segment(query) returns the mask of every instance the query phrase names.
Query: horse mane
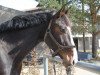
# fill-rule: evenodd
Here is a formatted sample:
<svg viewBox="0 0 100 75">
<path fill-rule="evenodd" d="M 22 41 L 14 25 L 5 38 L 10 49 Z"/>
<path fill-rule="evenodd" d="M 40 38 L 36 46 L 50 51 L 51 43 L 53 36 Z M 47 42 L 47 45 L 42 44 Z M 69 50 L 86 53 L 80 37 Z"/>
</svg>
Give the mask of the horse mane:
<svg viewBox="0 0 100 75">
<path fill-rule="evenodd" d="M 18 29 L 16 30 L 29 27 L 35 27 L 33 26 L 37 27 L 36 26 L 45 24 L 50 21 L 50 20 L 52 16 L 53 15 L 49 12 L 45 12 L 43 13 L 29 14 L 23 15 L 19 15 L 12 18 L 12 19 L 5 22 L 0 25 L 0 32 L 3 32 L 9 30 L 7 31 L 15 30 Z"/>
</svg>

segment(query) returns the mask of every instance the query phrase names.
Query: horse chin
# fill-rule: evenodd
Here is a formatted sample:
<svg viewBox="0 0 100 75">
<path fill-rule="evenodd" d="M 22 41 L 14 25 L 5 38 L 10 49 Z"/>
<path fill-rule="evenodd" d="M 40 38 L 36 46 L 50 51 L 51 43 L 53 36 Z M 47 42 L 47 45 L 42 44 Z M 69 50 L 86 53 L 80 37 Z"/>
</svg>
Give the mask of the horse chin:
<svg viewBox="0 0 100 75">
<path fill-rule="evenodd" d="M 66 70 L 66 74 L 69 75 L 74 75 L 74 64 L 68 64 L 68 62 L 66 63 L 67 62 L 63 62 L 64 67 L 65 65 Z"/>
<path fill-rule="evenodd" d="M 69 75 L 74 75 L 74 66 L 73 65 L 69 65 L 71 66 L 66 67 L 66 74 Z"/>
</svg>

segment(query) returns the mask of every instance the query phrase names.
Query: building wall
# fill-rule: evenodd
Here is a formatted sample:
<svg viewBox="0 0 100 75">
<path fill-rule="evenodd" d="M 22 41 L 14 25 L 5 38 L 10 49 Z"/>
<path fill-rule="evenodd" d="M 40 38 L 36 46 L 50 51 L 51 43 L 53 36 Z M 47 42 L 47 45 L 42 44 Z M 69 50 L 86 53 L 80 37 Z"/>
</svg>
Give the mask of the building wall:
<svg viewBox="0 0 100 75">
<path fill-rule="evenodd" d="M 91 37 L 86 37 L 85 40 L 85 49 L 87 50 L 91 50 Z M 83 38 L 81 37 L 79 38 L 78 39 L 78 50 L 83 50 Z"/>
<path fill-rule="evenodd" d="M 100 34 L 98 34 L 97 37 L 97 48 L 100 49 Z M 98 31 L 100 31 L 100 23 L 98 23 L 97 28 Z"/>
<path fill-rule="evenodd" d="M 92 37 L 85 37 L 85 49 L 87 50 L 91 50 L 92 48 Z M 77 47 L 78 51 L 83 50 L 83 38 L 81 37 L 77 37 L 78 41 L 77 45 L 78 43 L 78 49 Z M 97 45 L 97 49 L 99 49 L 100 51 L 100 34 L 98 35 L 97 36 L 97 42 L 96 40 Z"/>
<path fill-rule="evenodd" d="M 100 49 L 100 35 L 97 35 L 97 49 Z"/>
</svg>

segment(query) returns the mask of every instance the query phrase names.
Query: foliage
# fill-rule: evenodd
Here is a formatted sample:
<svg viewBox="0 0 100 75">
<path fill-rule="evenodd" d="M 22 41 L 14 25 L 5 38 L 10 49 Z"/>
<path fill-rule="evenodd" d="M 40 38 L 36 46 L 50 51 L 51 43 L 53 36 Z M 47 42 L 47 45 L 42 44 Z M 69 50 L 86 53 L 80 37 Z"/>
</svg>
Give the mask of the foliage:
<svg viewBox="0 0 100 75">
<path fill-rule="evenodd" d="M 78 32 L 82 33 L 83 31 L 91 33 L 94 31 L 96 31 L 96 26 L 95 28 L 96 25 L 93 25 L 93 21 L 95 21 L 95 24 L 97 24 L 97 18 L 95 16 L 97 16 L 98 12 L 100 12 L 99 9 L 100 11 L 100 1 L 98 0 L 77 0 L 76 4 L 73 5 L 77 5 L 75 6 L 79 9 L 76 9 L 76 13 L 75 11 L 73 16 L 75 17 L 72 18 L 74 23 L 76 23 L 77 28 L 75 28 L 75 25 L 73 30 L 77 33 Z M 82 12 L 82 1 L 85 1 L 83 2 L 84 6 L 84 12 Z M 84 23 L 86 24 L 82 24 L 82 23 L 84 19 Z M 95 15 L 93 18 L 93 15 L 90 14 L 94 14 Z"/>
<path fill-rule="evenodd" d="M 59 10 L 62 6 L 63 5 L 67 3 L 67 7 L 69 5 L 71 1 L 67 0 L 39 0 L 41 6 L 45 8 L 51 9 L 55 9 Z"/>
<path fill-rule="evenodd" d="M 61 3 L 60 5 L 59 2 L 56 0 L 40 0 L 40 4 L 42 7 L 52 9 L 52 8 L 55 9 L 59 9 L 61 7 Z"/>
<path fill-rule="evenodd" d="M 40 1 L 40 5 L 45 8 L 51 9 L 55 9 L 59 10 L 63 4 L 67 3 L 68 1 L 72 1 L 67 5 L 68 7 L 71 6 L 71 8 L 69 12 L 69 16 L 73 23 L 73 26 L 75 27 L 72 28 L 75 33 L 83 33 L 83 31 L 88 32 L 92 33 L 90 32 L 92 32 L 94 28 L 92 28 L 92 24 L 90 10 L 89 4 L 92 4 L 90 2 L 94 1 L 93 0 L 38 0 Z M 100 5 L 100 1 L 99 0 L 95 0 L 94 3 L 95 3 L 95 7 L 96 6 Z M 83 14 L 82 12 L 82 1 L 84 1 L 83 4 L 84 2 L 84 7 L 85 9 Z M 85 24 L 84 26 L 82 22 L 83 22 L 84 19 Z"/>
</svg>

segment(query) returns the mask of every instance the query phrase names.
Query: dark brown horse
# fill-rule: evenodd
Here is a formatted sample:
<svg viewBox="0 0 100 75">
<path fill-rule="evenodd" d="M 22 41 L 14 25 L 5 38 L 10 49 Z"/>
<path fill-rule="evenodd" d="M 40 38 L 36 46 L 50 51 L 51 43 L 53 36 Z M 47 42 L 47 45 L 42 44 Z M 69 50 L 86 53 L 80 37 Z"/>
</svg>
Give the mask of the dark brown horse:
<svg viewBox="0 0 100 75">
<path fill-rule="evenodd" d="M 45 41 L 47 44 L 54 52 L 53 56 L 57 55 L 60 56 L 63 61 L 63 63 L 66 68 L 66 69 L 70 70 L 72 68 L 68 69 L 68 67 L 74 65 L 75 59 L 75 58 L 78 59 L 75 56 L 77 55 L 75 47 L 72 36 L 71 31 L 71 24 L 68 18 L 67 13 L 68 10 L 65 10 L 65 6 L 63 6 L 54 16 L 50 13 L 43 13 L 31 14 L 16 16 L 10 20 L 6 22 L 1 24 L 0 27 L 0 75 L 20 75 L 21 70 L 22 66 L 22 61 L 27 54 L 32 50 L 33 50 L 36 45 L 40 42 L 45 40 Z"/>
</svg>

